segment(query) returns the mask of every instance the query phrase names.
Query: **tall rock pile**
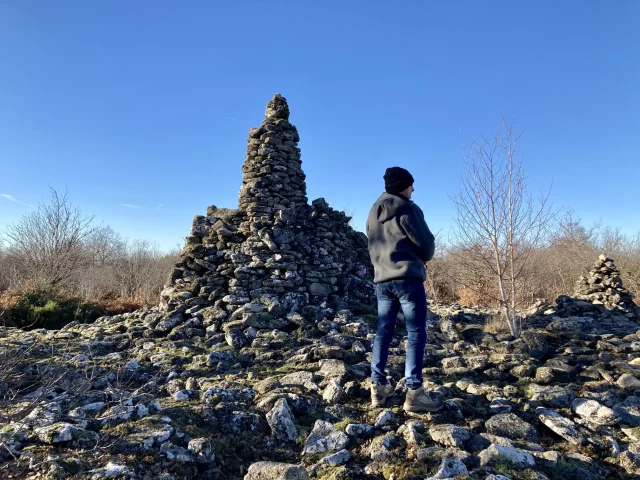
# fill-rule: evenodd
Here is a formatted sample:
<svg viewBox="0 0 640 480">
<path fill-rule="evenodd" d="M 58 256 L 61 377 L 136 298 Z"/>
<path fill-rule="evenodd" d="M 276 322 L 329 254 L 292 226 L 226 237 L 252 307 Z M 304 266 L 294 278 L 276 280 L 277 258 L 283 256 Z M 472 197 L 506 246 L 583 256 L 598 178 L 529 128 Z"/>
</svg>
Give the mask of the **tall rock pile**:
<svg viewBox="0 0 640 480">
<path fill-rule="evenodd" d="M 337 308 L 352 308 L 363 302 L 369 305 L 374 299 L 371 281 L 373 274 L 368 255 L 366 236 L 349 227 L 350 216 L 332 209 L 322 197 L 308 204 L 306 193 L 305 175 L 302 170 L 297 128 L 289 122 L 289 108 L 285 98 L 277 93 L 267 105 L 265 118 L 260 127 L 250 129 L 238 209 L 208 208 L 206 216 L 196 216 L 181 259 L 175 267 L 168 284 L 162 293 L 162 309 L 169 313 L 224 321 L 233 311 L 250 302 L 279 306 L 290 312 L 296 312 L 308 305 L 323 305 Z"/>
<path fill-rule="evenodd" d="M 575 297 L 596 304 L 602 304 L 608 309 L 616 311 L 623 314 L 634 315 L 638 313 L 638 307 L 633 300 L 633 294 L 623 287 L 619 271 L 615 265 L 613 259 L 609 258 L 604 255 L 600 255 L 598 260 L 587 276 L 581 276 L 576 284 Z"/>
</svg>

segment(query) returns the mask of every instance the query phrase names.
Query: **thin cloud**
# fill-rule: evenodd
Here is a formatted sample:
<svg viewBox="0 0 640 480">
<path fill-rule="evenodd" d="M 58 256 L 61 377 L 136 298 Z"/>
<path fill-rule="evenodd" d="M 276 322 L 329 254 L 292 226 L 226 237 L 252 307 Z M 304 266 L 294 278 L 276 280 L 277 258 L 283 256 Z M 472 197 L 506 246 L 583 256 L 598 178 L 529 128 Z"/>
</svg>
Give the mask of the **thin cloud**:
<svg viewBox="0 0 640 480">
<path fill-rule="evenodd" d="M 131 204 L 121 204 L 119 205 L 126 208 L 135 209 L 145 209 L 146 207 L 141 205 Z"/>
<path fill-rule="evenodd" d="M 36 208 L 36 206 L 27 203 L 19 200 L 14 197 L 13 195 L 5 193 L 1 193 L 0 196 L 14 203 L 31 207 L 32 208 Z"/>
<path fill-rule="evenodd" d="M 155 209 L 156 210 L 158 210 L 162 208 L 163 206 L 162 202 L 161 204 L 160 202 Z"/>
</svg>

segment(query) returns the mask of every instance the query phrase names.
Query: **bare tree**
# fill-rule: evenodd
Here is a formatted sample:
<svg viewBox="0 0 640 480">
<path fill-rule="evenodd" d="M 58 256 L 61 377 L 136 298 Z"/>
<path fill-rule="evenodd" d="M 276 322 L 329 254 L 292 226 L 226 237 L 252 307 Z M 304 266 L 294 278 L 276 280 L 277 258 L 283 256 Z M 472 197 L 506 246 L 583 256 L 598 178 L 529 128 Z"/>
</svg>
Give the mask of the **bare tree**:
<svg viewBox="0 0 640 480">
<path fill-rule="evenodd" d="M 155 243 L 145 240 L 135 240 L 125 245 L 124 254 L 120 256 L 114 266 L 114 274 L 120 289 L 120 297 L 136 297 L 142 301 L 156 300 L 160 289 L 165 279 L 168 269 L 166 264 L 162 262 L 164 256 L 159 250 Z"/>
<path fill-rule="evenodd" d="M 7 253 L 0 242 L 0 292 L 4 291 L 11 285 L 12 281 L 12 277 L 11 273 L 12 267 L 11 263 L 8 258 Z"/>
<path fill-rule="evenodd" d="M 93 217 L 83 215 L 78 208 L 72 205 L 66 191 L 62 194 L 52 188 L 50 203 L 40 203 L 35 211 L 25 214 L 19 222 L 8 226 L 4 235 L 7 245 L 7 256 L 26 279 L 41 282 L 48 285 L 57 286 L 70 278 L 88 262 L 82 243 L 94 232 Z"/>
<path fill-rule="evenodd" d="M 491 295 L 502 307 L 512 336 L 520 336 L 521 323 L 517 310 L 521 303 L 519 295 L 522 285 L 526 280 L 532 253 L 541 242 L 545 228 L 552 216 L 548 207 L 549 192 L 535 199 L 528 193 L 521 161 L 516 149 L 518 138 L 511 125 L 503 121 L 502 129 L 490 139 L 483 138 L 479 141 L 470 141 L 463 150 L 466 164 L 459 190 L 453 197 L 457 212 L 455 220 L 456 226 L 453 232 L 454 244 L 466 254 L 460 257 L 464 263 L 461 270 L 469 269 L 460 281 L 469 287 L 473 287 L 473 282 L 469 282 L 469 273 L 476 278 L 492 278 L 495 288 Z"/>
<path fill-rule="evenodd" d="M 439 302 L 450 302 L 456 300 L 455 278 L 450 271 L 450 262 L 447 261 L 449 256 L 449 246 L 442 237 L 442 232 L 439 231 L 434 234 L 437 247 L 434 257 L 428 264 L 428 271 L 426 280 L 424 284 L 428 297 L 434 301 Z"/>
<path fill-rule="evenodd" d="M 597 233 L 600 225 L 594 224 L 589 227 L 584 226 L 579 216 L 572 209 L 568 209 L 552 223 L 548 244 L 544 250 L 539 252 L 537 261 L 540 268 L 537 277 L 538 288 L 547 292 L 546 297 L 572 293 L 577 279 L 588 272 L 598 254 L 596 245 Z"/>
<path fill-rule="evenodd" d="M 84 243 L 85 248 L 90 258 L 91 265 L 95 267 L 103 267 L 113 265 L 119 257 L 124 251 L 126 244 L 125 240 L 109 226 L 102 226 L 95 229 L 86 239 Z"/>
</svg>

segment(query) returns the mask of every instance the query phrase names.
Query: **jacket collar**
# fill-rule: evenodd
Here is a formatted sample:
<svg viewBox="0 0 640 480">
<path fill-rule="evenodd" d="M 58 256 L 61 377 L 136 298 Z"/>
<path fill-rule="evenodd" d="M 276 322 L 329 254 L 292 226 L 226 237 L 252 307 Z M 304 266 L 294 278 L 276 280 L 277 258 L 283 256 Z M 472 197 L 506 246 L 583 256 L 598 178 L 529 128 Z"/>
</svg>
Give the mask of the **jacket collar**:
<svg viewBox="0 0 640 480">
<path fill-rule="evenodd" d="M 410 199 L 403 195 L 399 193 L 393 193 L 387 192 L 406 201 L 411 203 L 412 201 Z"/>
</svg>

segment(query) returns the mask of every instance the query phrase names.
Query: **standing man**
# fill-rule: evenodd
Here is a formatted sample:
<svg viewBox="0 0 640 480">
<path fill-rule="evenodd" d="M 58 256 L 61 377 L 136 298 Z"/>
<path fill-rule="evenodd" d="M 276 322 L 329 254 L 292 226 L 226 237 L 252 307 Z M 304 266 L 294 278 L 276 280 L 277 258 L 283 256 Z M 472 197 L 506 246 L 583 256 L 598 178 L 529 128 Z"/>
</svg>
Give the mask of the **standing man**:
<svg viewBox="0 0 640 480">
<path fill-rule="evenodd" d="M 386 192 L 379 197 L 369 213 L 366 226 L 369 254 L 374 267 L 378 310 L 378 325 L 372 352 L 371 398 L 373 407 L 382 406 L 394 393 L 395 387 L 388 383 L 385 373 L 389 349 L 395 328 L 396 318 L 401 308 L 404 316 L 408 335 L 405 369 L 406 384 L 408 389 L 403 409 L 409 412 L 435 412 L 443 406 L 442 396 L 434 392 L 427 392 L 423 386 L 422 372 L 426 339 L 427 306 L 424 285 L 426 270 L 424 263 L 433 257 L 435 248 L 434 237 L 425 222 L 422 210 L 411 200 L 414 179 L 408 171 L 399 167 L 387 168 L 384 176 Z"/>
</svg>

